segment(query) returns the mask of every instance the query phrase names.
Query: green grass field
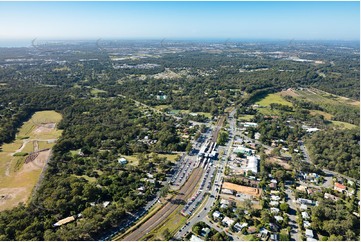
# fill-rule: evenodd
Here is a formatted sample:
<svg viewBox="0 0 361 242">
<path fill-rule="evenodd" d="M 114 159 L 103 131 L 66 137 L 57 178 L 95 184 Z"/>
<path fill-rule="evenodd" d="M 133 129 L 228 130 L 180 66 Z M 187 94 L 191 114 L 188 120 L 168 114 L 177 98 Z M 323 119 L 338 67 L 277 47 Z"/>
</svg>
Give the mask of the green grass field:
<svg viewBox="0 0 361 242">
<path fill-rule="evenodd" d="M 33 142 L 28 142 L 22 150 L 22 152 L 25 152 L 30 153 L 34 151 L 34 147 Z"/>
<path fill-rule="evenodd" d="M 167 159 L 168 160 L 174 162 L 176 161 L 179 155 L 177 154 L 159 154 L 157 155 L 161 158 L 166 157 Z"/>
<path fill-rule="evenodd" d="M 358 101 L 343 97 L 335 95 L 316 89 L 312 88 L 313 89 L 294 90 L 294 94 L 295 93 L 300 96 L 297 98 L 303 99 L 316 103 L 322 103 L 334 105 L 341 104 L 354 105 L 352 106 L 360 107 L 360 102 Z"/>
<path fill-rule="evenodd" d="M 134 154 L 130 156 L 125 155 L 121 155 L 121 157 L 125 158 L 129 163 L 130 164 L 136 166 L 140 163 L 139 162 L 138 157 L 137 159 L 138 154 Z"/>
<path fill-rule="evenodd" d="M 249 121 L 251 121 L 254 117 L 254 115 L 240 115 L 238 118 L 238 120 Z"/>
<path fill-rule="evenodd" d="M 54 143 L 49 143 L 45 141 L 38 141 L 39 150 L 48 148 L 52 148 L 54 145 Z"/>
<path fill-rule="evenodd" d="M 96 178 L 94 177 L 90 177 L 86 175 L 78 176 L 73 174 L 72 176 L 79 178 L 83 178 L 89 182 L 91 183 L 96 182 Z"/>
<path fill-rule="evenodd" d="M 262 114 L 268 116 L 276 116 L 280 115 L 280 111 L 275 109 L 272 110 L 268 107 L 264 107 L 266 108 L 257 108 L 258 111 Z"/>
<path fill-rule="evenodd" d="M 271 116 L 273 115 L 276 116 L 281 114 L 280 110 L 273 109 L 273 111 L 270 107 L 270 104 L 274 103 L 279 104 L 280 104 L 292 107 L 292 103 L 289 102 L 282 97 L 279 93 L 274 93 L 276 94 L 267 94 L 266 96 L 262 97 L 257 101 L 254 103 L 262 107 L 257 108 L 257 109 L 261 114 Z"/>
<path fill-rule="evenodd" d="M 107 93 L 107 91 L 101 90 L 96 88 L 92 88 L 90 91 L 90 92 L 92 95 L 96 95 L 96 96 L 100 93 Z"/>
<path fill-rule="evenodd" d="M 269 94 L 267 95 L 263 98 L 255 103 L 261 106 L 268 106 L 272 103 L 275 103 L 290 106 L 292 107 L 292 103 L 291 103 L 287 101 L 281 96 L 277 93 L 275 94 Z"/>
<path fill-rule="evenodd" d="M 154 108 L 160 111 L 164 111 L 163 110 L 171 107 L 171 105 L 157 105 L 159 106 L 154 106 Z"/>
<path fill-rule="evenodd" d="M 202 115 L 203 115 L 208 118 L 211 119 L 212 117 L 211 113 L 205 112 L 196 112 L 197 114 Z"/>
<path fill-rule="evenodd" d="M 331 121 L 333 125 L 340 127 L 340 128 L 349 129 L 357 128 L 359 126 L 356 126 L 356 125 L 345 122 L 337 121 Z"/>
<path fill-rule="evenodd" d="M 313 115 L 319 114 L 320 115 L 325 116 L 323 117 L 327 120 L 331 120 L 333 116 L 333 115 L 326 112 L 325 112 L 318 110 L 310 110 L 310 114 Z"/>
<path fill-rule="evenodd" d="M 58 123 L 61 121 L 62 115 L 54 111 L 42 111 L 40 112 L 36 112 L 31 118 L 31 119 L 24 123 L 20 129 L 18 135 L 17 133 L 17 138 L 21 138 L 26 136 L 30 139 L 54 139 L 60 136 L 62 131 L 61 130 L 53 129 L 47 129 L 45 125 L 44 124 L 54 123 Z"/>
</svg>

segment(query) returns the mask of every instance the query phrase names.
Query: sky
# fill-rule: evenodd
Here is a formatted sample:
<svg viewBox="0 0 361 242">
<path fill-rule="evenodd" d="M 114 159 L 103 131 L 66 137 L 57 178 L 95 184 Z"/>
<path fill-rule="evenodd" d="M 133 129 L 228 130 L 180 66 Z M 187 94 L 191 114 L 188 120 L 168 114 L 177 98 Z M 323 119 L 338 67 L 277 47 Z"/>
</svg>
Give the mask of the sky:
<svg viewBox="0 0 361 242">
<path fill-rule="evenodd" d="M 179 39 L 209 38 L 242 39 L 284 39 L 307 40 L 360 40 L 360 2 L 355 2 L 0 2 L 0 40 L 9 39 L 99 39 L 156 39 L 160 38 Z"/>
</svg>

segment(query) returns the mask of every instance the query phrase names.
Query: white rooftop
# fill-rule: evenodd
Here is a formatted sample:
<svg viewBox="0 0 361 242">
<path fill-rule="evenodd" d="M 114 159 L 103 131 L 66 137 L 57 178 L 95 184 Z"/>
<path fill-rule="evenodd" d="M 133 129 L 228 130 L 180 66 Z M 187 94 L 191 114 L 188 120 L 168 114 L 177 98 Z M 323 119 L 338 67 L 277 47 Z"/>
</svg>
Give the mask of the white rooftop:
<svg viewBox="0 0 361 242">
<path fill-rule="evenodd" d="M 222 221 L 222 223 L 224 223 L 228 225 L 229 226 L 231 226 L 234 222 L 234 220 L 228 217 L 225 217 Z"/>
<path fill-rule="evenodd" d="M 314 234 L 313 235 L 313 230 L 310 229 L 306 229 L 306 233 L 305 231 L 306 237 L 313 238 Z"/>
<path fill-rule="evenodd" d="M 212 214 L 213 216 L 214 217 L 219 218 L 221 215 L 222 214 L 218 211 L 216 211 Z"/>
<path fill-rule="evenodd" d="M 194 242 L 201 241 L 205 241 L 200 238 L 194 235 L 192 235 L 190 239 L 190 241 L 196 241 Z"/>
<path fill-rule="evenodd" d="M 303 212 L 301 213 L 303 218 L 306 219 L 310 218 L 309 217 L 308 213 L 307 212 Z"/>
</svg>

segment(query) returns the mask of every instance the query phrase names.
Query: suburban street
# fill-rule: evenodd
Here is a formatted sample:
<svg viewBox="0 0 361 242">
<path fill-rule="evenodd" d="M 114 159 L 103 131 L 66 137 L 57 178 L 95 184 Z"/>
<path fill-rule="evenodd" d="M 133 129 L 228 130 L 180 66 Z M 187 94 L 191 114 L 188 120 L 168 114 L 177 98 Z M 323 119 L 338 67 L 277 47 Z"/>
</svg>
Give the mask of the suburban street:
<svg viewBox="0 0 361 242">
<path fill-rule="evenodd" d="M 346 179 L 351 180 L 355 182 L 359 182 L 358 180 L 344 175 L 324 168 L 322 170 L 325 174 L 325 179 L 327 180 L 325 184 L 322 186 L 329 187 L 332 182 L 332 180 L 333 176 L 337 176 L 342 177 Z M 304 155 L 305 159 L 306 162 L 312 164 L 313 164 L 306 147 L 305 146 L 303 142 L 304 141 L 298 141 L 300 146 L 300 148 Z"/>
<path fill-rule="evenodd" d="M 287 189 L 285 191 L 287 195 L 286 201 L 289 206 L 289 214 L 288 212 L 289 218 L 289 223 L 291 228 L 290 235 L 292 241 L 299 241 L 301 240 L 299 232 L 300 230 L 296 221 L 297 216 L 296 215 L 297 208 L 296 207 L 295 198 L 292 193 L 292 190 L 288 187 L 290 186 L 286 186 Z"/>
</svg>

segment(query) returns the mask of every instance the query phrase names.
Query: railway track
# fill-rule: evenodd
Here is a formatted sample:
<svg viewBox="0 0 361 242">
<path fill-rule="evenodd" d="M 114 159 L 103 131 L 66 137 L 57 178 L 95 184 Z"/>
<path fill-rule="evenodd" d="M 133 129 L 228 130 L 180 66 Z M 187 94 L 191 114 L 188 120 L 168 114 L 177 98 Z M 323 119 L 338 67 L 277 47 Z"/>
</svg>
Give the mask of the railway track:
<svg viewBox="0 0 361 242">
<path fill-rule="evenodd" d="M 139 240 L 143 237 L 161 224 L 171 214 L 180 206 L 184 206 L 180 203 L 187 201 L 185 200 L 192 195 L 203 173 L 203 168 L 199 167 L 194 170 L 192 174 L 188 180 L 183 186 L 177 195 L 169 201 L 168 200 L 165 206 L 133 232 L 122 239 L 124 241 L 134 241 Z M 115 240 L 118 238 L 116 237 L 113 239 Z"/>
<path fill-rule="evenodd" d="M 225 120 L 226 116 L 225 117 L 224 115 L 220 117 L 215 128 L 212 138 L 212 142 L 217 142 L 218 134 L 223 125 L 223 124 Z"/>
</svg>

